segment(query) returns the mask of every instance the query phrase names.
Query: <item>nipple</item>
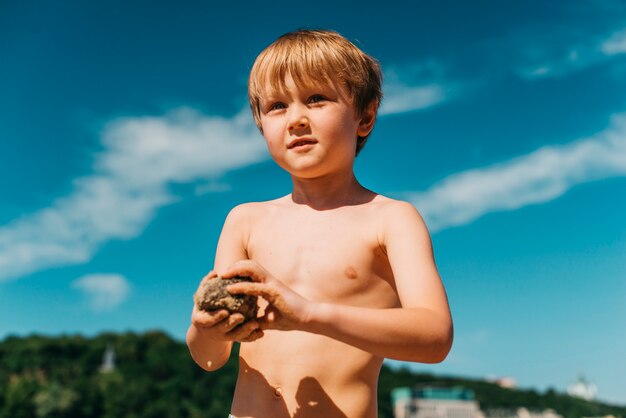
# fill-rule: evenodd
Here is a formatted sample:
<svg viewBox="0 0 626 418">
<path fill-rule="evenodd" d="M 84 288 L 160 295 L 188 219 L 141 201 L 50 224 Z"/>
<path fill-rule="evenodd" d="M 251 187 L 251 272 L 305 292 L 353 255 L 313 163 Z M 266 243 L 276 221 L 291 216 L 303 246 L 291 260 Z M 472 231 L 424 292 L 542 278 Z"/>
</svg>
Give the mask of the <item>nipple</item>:
<svg viewBox="0 0 626 418">
<path fill-rule="evenodd" d="M 346 276 L 350 279 L 356 279 L 358 276 L 356 269 L 350 266 L 344 270 L 345 277 Z"/>
<path fill-rule="evenodd" d="M 282 391 L 281 387 L 274 387 L 274 397 L 277 398 L 281 398 L 282 396 Z"/>
</svg>

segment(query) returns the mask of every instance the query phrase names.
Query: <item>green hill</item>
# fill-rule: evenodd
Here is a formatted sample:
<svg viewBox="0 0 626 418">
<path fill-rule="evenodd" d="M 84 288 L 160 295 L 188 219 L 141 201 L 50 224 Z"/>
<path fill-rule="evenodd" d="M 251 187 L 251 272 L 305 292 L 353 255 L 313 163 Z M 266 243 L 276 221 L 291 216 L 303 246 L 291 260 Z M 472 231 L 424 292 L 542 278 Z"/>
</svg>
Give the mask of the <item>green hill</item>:
<svg viewBox="0 0 626 418">
<path fill-rule="evenodd" d="M 162 332 L 149 332 L 144 334 L 102 334 L 93 338 L 74 336 L 49 337 L 33 336 L 21 338 L 9 337 L 0 343 L 0 418 L 191 418 L 223 418 L 228 414 L 236 377 L 236 356 L 232 356 L 228 364 L 217 372 L 206 373 L 193 363 L 184 344 L 172 339 Z M 626 417 L 626 408 L 617 407 L 579 400 L 550 391 L 544 394 L 531 391 L 512 391 L 482 381 L 439 377 L 383 367 L 379 384 L 380 418 L 391 418 L 390 390 L 396 387 L 428 382 L 449 385 L 460 385 L 473 389 L 482 408 L 524 406 L 530 409 L 552 408 L 566 417 L 594 416 L 611 414 Z M 99 369 L 107 345 L 115 347 L 116 367 L 113 372 L 101 373 Z"/>
</svg>

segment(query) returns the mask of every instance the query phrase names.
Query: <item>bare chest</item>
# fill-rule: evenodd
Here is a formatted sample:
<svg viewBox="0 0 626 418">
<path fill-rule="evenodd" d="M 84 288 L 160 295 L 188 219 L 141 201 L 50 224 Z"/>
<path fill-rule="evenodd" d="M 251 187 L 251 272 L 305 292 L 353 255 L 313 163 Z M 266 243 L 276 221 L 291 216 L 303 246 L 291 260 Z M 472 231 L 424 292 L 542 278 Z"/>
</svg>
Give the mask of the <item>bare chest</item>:
<svg viewBox="0 0 626 418">
<path fill-rule="evenodd" d="M 393 282 L 393 276 L 385 252 L 380 246 L 375 220 L 362 213 L 346 211 L 340 214 L 333 214 L 325 212 L 297 213 L 275 213 L 257 221 L 251 231 L 247 249 L 249 257 L 260 263 L 273 275 L 304 296 L 316 301 L 335 302 L 340 301 L 347 304 L 387 307 L 395 305 L 396 297 Z"/>
</svg>

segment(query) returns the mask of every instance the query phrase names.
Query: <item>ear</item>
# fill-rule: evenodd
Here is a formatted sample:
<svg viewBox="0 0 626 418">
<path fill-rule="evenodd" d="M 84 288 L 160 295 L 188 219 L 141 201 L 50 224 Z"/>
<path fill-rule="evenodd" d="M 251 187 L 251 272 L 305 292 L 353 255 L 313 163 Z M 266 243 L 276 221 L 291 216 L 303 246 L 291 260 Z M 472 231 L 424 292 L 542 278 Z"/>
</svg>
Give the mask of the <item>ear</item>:
<svg viewBox="0 0 626 418">
<path fill-rule="evenodd" d="M 376 119 L 376 115 L 379 103 L 378 104 L 378 100 L 374 99 L 370 103 L 365 110 L 360 116 L 360 121 L 357 132 L 358 137 L 367 137 L 372 130 Z"/>
</svg>

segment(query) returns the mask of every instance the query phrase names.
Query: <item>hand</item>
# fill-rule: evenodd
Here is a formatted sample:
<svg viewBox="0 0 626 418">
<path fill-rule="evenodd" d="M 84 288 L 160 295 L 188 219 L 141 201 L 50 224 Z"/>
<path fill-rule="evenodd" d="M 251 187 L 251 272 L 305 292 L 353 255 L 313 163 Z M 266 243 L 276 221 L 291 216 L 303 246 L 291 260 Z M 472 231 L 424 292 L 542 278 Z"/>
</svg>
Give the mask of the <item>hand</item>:
<svg viewBox="0 0 626 418">
<path fill-rule="evenodd" d="M 237 313 L 231 314 L 226 310 L 202 311 L 194 304 L 191 319 L 192 324 L 198 331 L 202 335 L 215 340 L 226 341 L 249 342 L 254 341 L 262 337 L 263 333 L 257 320 L 251 320 L 244 323 L 245 317 L 241 314 Z M 211 271 L 203 280 L 219 280 L 215 272 Z"/>
<path fill-rule="evenodd" d="M 259 296 L 268 302 L 264 315 L 258 319 L 261 329 L 270 329 L 287 330 L 302 329 L 307 322 L 312 308 L 312 303 L 287 287 L 256 262 L 252 260 L 242 260 L 230 266 L 221 277 L 228 278 L 236 276 L 249 276 L 253 282 L 243 282 L 230 285 L 226 289 L 232 294 L 245 294 Z"/>
</svg>

